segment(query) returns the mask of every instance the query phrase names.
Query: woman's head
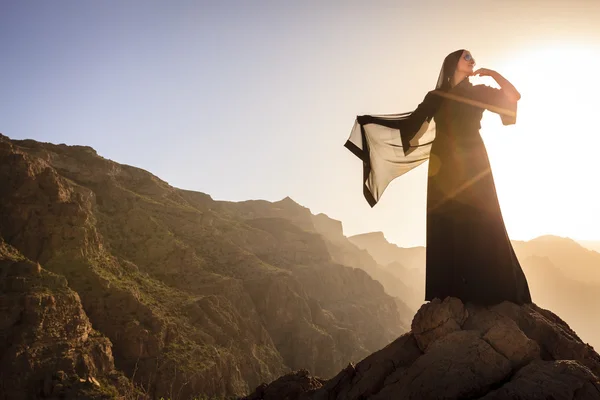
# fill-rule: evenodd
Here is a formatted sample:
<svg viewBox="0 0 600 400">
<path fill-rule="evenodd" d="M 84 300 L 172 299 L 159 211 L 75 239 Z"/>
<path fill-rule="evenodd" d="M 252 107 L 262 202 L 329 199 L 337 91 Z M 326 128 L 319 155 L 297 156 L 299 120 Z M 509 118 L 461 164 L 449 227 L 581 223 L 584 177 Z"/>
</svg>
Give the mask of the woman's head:
<svg viewBox="0 0 600 400">
<path fill-rule="evenodd" d="M 468 50 L 463 50 L 463 51 L 457 63 L 456 68 L 455 74 L 458 73 L 465 76 L 468 76 L 472 74 L 475 66 L 475 61 L 471 54 Z"/>
<path fill-rule="evenodd" d="M 475 65 L 475 61 L 469 51 L 464 49 L 460 49 L 448 54 L 444 60 L 437 87 L 440 89 L 445 90 L 449 89 L 453 86 L 453 82 L 457 82 L 470 75 L 473 71 Z"/>
</svg>

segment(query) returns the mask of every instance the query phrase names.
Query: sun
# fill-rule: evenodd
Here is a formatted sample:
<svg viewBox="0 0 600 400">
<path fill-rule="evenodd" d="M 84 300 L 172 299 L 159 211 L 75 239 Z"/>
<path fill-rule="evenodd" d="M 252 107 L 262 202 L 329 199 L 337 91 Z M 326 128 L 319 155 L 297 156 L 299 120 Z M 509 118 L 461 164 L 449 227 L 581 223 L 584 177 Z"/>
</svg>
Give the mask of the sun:
<svg viewBox="0 0 600 400">
<path fill-rule="evenodd" d="M 594 183 L 600 178 L 600 130 L 595 123 L 595 117 L 600 111 L 600 81 L 596 76 L 600 68 L 600 48 L 576 43 L 559 43 L 540 48 L 531 47 L 511 54 L 504 62 L 494 68 L 514 84 L 522 96 L 518 106 L 517 123 L 512 126 L 502 126 L 499 116 L 486 111 L 482 120 L 482 133 L 489 155 L 503 213 L 509 233 L 521 238 L 532 237 L 545 233 L 555 233 L 577 238 L 597 237 L 599 233 L 600 215 L 600 197 Z M 597 216 L 590 215 L 590 210 L 597 210 Z"/>
</svg>

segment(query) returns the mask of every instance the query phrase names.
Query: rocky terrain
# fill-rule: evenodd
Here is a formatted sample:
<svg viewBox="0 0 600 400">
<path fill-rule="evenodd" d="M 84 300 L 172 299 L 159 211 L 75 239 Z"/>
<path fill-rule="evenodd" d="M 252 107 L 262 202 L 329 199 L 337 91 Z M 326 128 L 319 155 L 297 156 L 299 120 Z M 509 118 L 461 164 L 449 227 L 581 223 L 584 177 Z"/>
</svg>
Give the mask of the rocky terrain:
<svg viewBox="0 0 600 400">
<path fill-rule="evenodd" d="M 64 277 L 47 271 L 23 256 L 0 237 L 0 397 L 8 399 L 29 399 L 34 397 L 73 399 L 83 398 L 96 399 L 110 399 L 126 394 L 135 394 L 127 378 L 115 370 L 111 341 L 93 328 L 82 307 L 79 296 L 69 288 Z"/>
<path fill-rule="evenodd" d="M 376 275 L 379 267 L 369 254 L 344 240 L 339 224 L 322 215 L 316 216 L 288 198 L 279 202 L 253 201 L 237 203 L 215 201 L 208 195 L 176 188 L 144 170 L 104 159 L 89 147 L 16 140 L 0 135 L 0 234 L 11 253 L 18 254 L 41 271 L 32 289 L 25 288 L 5 301 L 29 304 L 23 310 L 31 325 L 14 323 L 18 309 L 8 305 L 2 334 L 10 339 L 0 355 L 3 360 L 24 357 L 21 349 L 43 349 L 49 353 L 67 352 L 71 368 L 50 357 L 48 363 L 37 350 L 29 361 L 5 365 L 1 383 L 5 388 L 42 387 L 46 395 L 66 390 L 65 381 L 77 376 L 96 387 L 120 390 L 112 378 L 122 373 L 150 398 L 168 397 L 182 399 L 197 395 L 226 396 L 247 394 L 261 382 L 268 382 L 292 370 L 306 368 L 325 379 L 334 376 L 344 365 L 364 359 L 408 330 L 413 311 L 400 298 L 391 296 L 366 270 Z M 45 326 L 33 322 L 40 320 L 52 326 L 54 345 L 47 340 Z M 387 288 L 401 295 L 397 288 Z"/>
<path fill-rule="evenodd" d="M 520 306 L 507 302 L 491 307 L 477 307 L 452 298 L 442 300 L 437 299 L 422 306 L 413 319 L 410 331 L 375 353 L 355 364 L 351 363 L 333 378 L 326 380 L 314 377 L 308 370 L 294 371 L 269 384 L 262 385 L 243 400 L 358 400 L 427 399 L 529 400 L 540 399 L 569 400 L 600 399 L 600 357 L 590 346 L 583 343 L 564 321 L 551 312 L 534 305 Z"/>
</svg>

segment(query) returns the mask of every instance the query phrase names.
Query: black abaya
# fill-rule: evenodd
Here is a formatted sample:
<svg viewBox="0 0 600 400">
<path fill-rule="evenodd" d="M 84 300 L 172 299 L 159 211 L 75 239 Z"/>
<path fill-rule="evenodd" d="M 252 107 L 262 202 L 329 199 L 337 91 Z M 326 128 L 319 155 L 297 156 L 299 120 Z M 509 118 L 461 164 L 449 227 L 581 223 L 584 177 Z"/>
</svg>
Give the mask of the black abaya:
<svg viewBox="0 0 600 400">
<path fill-rule="evenodd" d="M 507 300 L 519 304 L 531 302 L 527 281 L 508 237 L 500 208 L 485 146 L 479 132 L 481 118 L 485 108 L 500 113 L 504 125 L 516 122 L 516 103 L 511 104 L 500 90 L 484 85 L 473 86 L 467 79 L 441 94 L 429 92 L 423 102 L 411 113 L 384 115 L 366 115 L 357 117 L 352 133 L 345 146 L 363 161 L 363 194 L 372 207 L 376 204 L 387 186 L 393 180 L 429 159 L 427 191 L 426 286 L 425 300 L 450 296 L 478 304 L 494 304 Z M 461 100 L 449 99 L 448 94 Z M 434 133 L 429 125 L 435 125 Z"/>
<path fill-rule="evenodd" d="M 485 146 L 479 132 L 481 119 L 484 109 L 458 101 L 444 100 L 435 113 L 436 135 L 431 148 L 427 187 L 426 300 L 451 296 L 480 304 L 493 304 L 507 300 L 519 304 L 531 302 L 528 284 L 506 231 Z M 473 86 L 466 80 L 448 92 L 495 106 L 516 111 L 516 104 L 511 104 L 501 91 L 484 85 Z M 502 115 L 504 124 L 514 123 L 514 118 Z"/>
</svg>

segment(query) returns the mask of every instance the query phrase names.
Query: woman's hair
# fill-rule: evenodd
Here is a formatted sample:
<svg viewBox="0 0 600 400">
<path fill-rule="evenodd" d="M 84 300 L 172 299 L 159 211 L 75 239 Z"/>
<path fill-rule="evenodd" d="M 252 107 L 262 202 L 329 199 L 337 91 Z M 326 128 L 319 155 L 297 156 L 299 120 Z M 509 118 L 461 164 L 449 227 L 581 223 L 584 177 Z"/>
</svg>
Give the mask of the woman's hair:
<svg viewBox="0 0 600 400">
<path fill-rule="evenodd" d="M 444 60 L 440 73 L 436 87 L 436 89 L 447 91 L 451 88 L 451 81 L 454 75 L 459 60 L 461 56 L 465 50 L 461 49 L 453 52 L 447 55 Z"/>
</svg>

